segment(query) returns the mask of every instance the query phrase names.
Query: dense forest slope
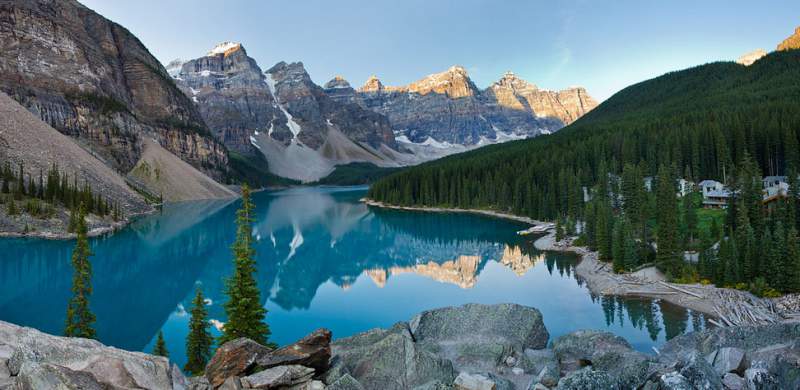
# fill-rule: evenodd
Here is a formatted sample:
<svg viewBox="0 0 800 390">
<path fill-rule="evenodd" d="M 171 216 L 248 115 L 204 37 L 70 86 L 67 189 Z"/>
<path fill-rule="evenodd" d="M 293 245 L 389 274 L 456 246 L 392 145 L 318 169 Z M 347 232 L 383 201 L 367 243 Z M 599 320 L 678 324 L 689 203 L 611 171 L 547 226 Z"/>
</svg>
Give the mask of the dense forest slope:
<svg viewBox="0 0 800 390">
<path fill-rule="evenodd" d="M 599 172 L 620 173 L 625 164 L 638 164 L 646 175 L 655 175 L 660 165 L 672 167 L 675 177 L 724 180 L 748 154 L 754 158 L 764 174 L 784 174 L 789 164 L 796 166 L 798 159 L 798 132 L 800 122 L 800 50 L 773 52 L 749 67 L 730 62 L 718 62 L 670 73 L 626 88 L 568 127 L 551 136 L 491 146 L 425 164 L 390 176 L 373 185 L 368 197 L 381 201 L 404 205 L 427 205 L 499 209 L 538 218 L 553 218 L 582 206 L 584 186 L 591 186 L 598 182 Z"/>
</svg>

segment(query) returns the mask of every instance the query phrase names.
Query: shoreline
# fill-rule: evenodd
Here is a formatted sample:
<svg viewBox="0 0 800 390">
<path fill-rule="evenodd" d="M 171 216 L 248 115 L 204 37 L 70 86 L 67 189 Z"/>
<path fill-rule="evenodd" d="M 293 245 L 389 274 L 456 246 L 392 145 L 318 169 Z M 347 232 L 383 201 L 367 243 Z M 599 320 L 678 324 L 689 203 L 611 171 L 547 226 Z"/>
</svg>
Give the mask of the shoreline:
<svg viewBox="0 0 800 390">
<path fill-rule="evenodd" d="M 652 266 L 631 273 L 619 274 L 613 273 L 610 264 L 598 261 L 598 252 L 593 252 L 584 247 L 576 247 L 566 240 L 560 243 L 555 243 L 555 233 L 551 231 L 534 242 L 535 249 L 547 251 L 570 252 L 577 254 L 581 259 L 575 267 L 575 274 L 586 282 L 588 289 L 595 294 L 657 299 L 713 317 L 710 322 L 719 327 L 743 325 L 760 325 L 784 322 L 796 322 L 800 320 L 797 312 L 780 312 L 776 307 L 781 298 L 759 298 L 746 291 L 700 284 L 679 284 L 666 282 L 665 277 Z"/>
<path fill-rule="evenodd" d="M 746 291 L 699 284 L 678 284 L 666 282 L 665 277 L 653 267 L 645 268 L 632 273 L 618 274 L 612 272 L 610 264 L 599 261 L 597 252 L 593 252 L 584 247 L 571 246 L 571 241 L 559 243 L 555 243 L 555 234 L 552 230 L 534 240 L 535 249 L 546 251 L 571 252 L 579 256 L 580 260 L 575 267 L 576 276 L 585 281 L 588 289 L 594 294 L 657 299 L 713 317 L 708 320 L 713 324 L 721 327 L 740 325 L 754 325 L 784 322 L 800 322 L 800 309 L 789 311 L 775 309 L 786 305 L 779 304 L 782 298 L 794 299 L 789 295 L 779 298 L 759 298 Z M 369 206 L 406 211 L 470 213 L 515 221 L 537 226 L 547 223 L 529 218 L 489 210 L 450 208 L 398 206 L 363 198 L 362 202 Z"/>
<path fill-rule="evenodd" d="M 372 206 L 382 208 L 409 211 L 416 211 L 442 213 L 463 213 L 476 214 L 503 219 L 529 224 L 533 226 L 541 225 L 547 223 L 542 221 L 538 221 L 530 218 L 516 215 L 488 210 L 472 209 L 450 208 L 426 207 L 396 206 L 366 198 L 360 200 L 368 206 Z"/>
</svg>

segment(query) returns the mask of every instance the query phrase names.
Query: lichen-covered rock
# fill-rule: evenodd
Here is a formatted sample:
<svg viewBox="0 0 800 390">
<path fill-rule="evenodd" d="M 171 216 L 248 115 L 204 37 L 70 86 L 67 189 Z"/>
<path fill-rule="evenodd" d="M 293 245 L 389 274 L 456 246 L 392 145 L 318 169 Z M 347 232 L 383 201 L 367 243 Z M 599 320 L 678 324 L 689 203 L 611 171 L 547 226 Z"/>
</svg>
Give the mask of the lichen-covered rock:
<svg viewBox="0 0 800 390">
<path fill-rule="evenodd" d="M 498 363 L 503 361 L 514 352 L 520 354 L 526 349 L 540 349 L 546 346 L 549 334 L 543 323 L 541 313 L 536 309 L 513 304 L 487 305 L 470 304 L 466 305 L 426 311 L 413 318 L 409 326 L 414 338 L 419 344 L 454 362 L 459 369 L 470 369 L 477 372 L 483 369 L 493 369 Z"/>
<path fill-rule="evenodd" d="M 678 363 L 679 373 L 684 377 L 696 388 L 713 390 L 722 389 L 721 376 L 708 362 L 699 352 L 693 352 Z"/>
<path fill-rule="evenodd" d="M 237 376 L 241 377 L 252 373 L 256 365 L 256 361 L 270 353 L 272 350 L 249 339 L 244 338 L 240 338 L 228 342 L 219 347 L 214 355 L 206 367 L 205 374 L 212 386 L 216 387 L 221 385 L 227 378 Z"/>
<path fill-rule="evenodd" d="M 287 387 L 294 386 L 310 382 L 314 374 L 314 369 L 297 365 L 289 365 L 285 366 L 280 366 L 269 368 L 249 376 L 241 378 L 242 383 L 246 388 L 263 389 L 275 389 L 285 386 Z"/>
<path fill-rule="evenodd" d="M 398 390 L 416 387 L 433 381 L 452 382 L 456 376 L 452 362 L 417 346 L 406 323 L 399 323 L 387 330 L 376 329 L 336 341 L 332 344 L 333 356 L 331 372 L 348 373 L 367 389 L 375 389 Z"/>
<path fill-rule="evenodd" d="M 522 357 L 522 365 L 526 371 L 534 374 L 534 383 L 540 383 L 545 386 L 550 387 L 555 387 L 560 379 L 560 371 L 557 359 L 554 352 L 549 349 L 534 350 L 530 349 L 526 349 Z"/>
<path fill-rule="evenodd" d="M 348 374 L 345 374 L 339 378 L 331 383 L 327 388 L 329 390 L 365 390 L 363 386 L 354 378 Z"/>
<path fill-rule="evenodd" d="M 319 374 L 325 373 L 328 369 L 331 356 L 331 348 L 330 344 L 332 335 L 329 329 L 318 329 L 300 340 L 294 343 L 271 352 L 257 360 L 257 365 L 262 368 L 269 368 L 281 365 L 300 365 L 313 368 Z"/>
<path fill-rule="evenodd" d="M 572 372 L 560 380 L 557 388 L 565 390 L 606 390 L 616 388 L 616 384 L 609 375 L 603 372 L 591 370 L 590 366 L 582 369 Z"/>
<path fill-rule="evenodd" d="M 748 368 L 744 373 L 744 377 L 746 381 L 748 389 L 755 390 L 776 390 L 783 389 L 780 385 L 780 381 L 765 368 Z"/>
</svg>

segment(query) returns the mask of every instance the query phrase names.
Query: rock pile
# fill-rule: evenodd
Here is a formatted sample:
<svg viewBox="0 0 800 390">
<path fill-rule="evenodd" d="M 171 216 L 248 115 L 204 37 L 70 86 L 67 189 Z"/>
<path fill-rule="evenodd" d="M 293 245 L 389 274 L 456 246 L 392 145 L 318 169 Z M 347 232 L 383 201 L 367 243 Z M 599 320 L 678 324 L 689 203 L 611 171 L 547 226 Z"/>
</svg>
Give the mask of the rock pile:
<svg viewBox="0 0 800 390">
<path fill-rule="evenodd" d="M 761 326 L 716 328 L 677 337 L 666 343 L 656 355 L 636 352 L 626 340 L 607 332 L 581 330 L 559 337 L 547 349 L 549 336 L 538 310 L 513 304 L 489 305 L 471 304 L 423 312 L 408 322 L 401 322 L 389 329 L 376 329 L 331 343 L 331 332 L 321 329 L 288 346 L 274 350 L 247 339 L 238 339 L 222 345 L 206 368 L 205 376 L 186 379 L 167 359 L 103 346 L 96 341 L 50 336 L 34 330 L 0 322 L 0 389 L 112 389 L 129 388 L 207 390 L 215 389 L 340 390 L 396 389 L 441 390 L 645 389 L 649 390 L 696 389 L 800 389 L 800 324 L 776 324 Z"/>
</svg>

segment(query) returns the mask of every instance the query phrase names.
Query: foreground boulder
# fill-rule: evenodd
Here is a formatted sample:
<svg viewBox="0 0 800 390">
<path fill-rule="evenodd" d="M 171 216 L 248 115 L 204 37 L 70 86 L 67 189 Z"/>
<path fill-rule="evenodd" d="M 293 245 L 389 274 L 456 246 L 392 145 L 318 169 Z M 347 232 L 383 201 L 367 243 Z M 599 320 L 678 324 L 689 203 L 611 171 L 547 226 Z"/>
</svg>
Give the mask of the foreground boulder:
<svg viewBox="0 0 800 390">
<path fill-rule="evenodd" d="M 228 342 L 219 347 L 207 366 L 205 372 L 206 376 L 213 387 L 221 386 L 227 378 L 245 376 L 253 372 L 256 367 L 256 361 L 270 353 L 272 349 L 261 345 L 252 340 L 245 338 L 240 338 Z"/>
<path fill-rule="evenodd" d="M 478 375 L 497 388 L 525 388 L 541 371 L 545 364 L 536 367 L 524 356 L 526 350 L 539 350 L 547 345 L 549 334 L 543 323 L 541 313 L 536 309 L 513 304 L 484 305 L 470 304 L 427 311 L 416 316 L 408 323 L 399 323 L 389 330 L 374 330 L 334 342 L 332 367 L 326 378 L 330 384 L 347 373 L 367 389 L 439 388 L 441 383 L 450 388 L 458 376 L 462 377 L 457 386 L 466 388 L 467 383 L 478 383 L 465 380 Z M 551 363 L 545 372 L 550 383 L 555 382 L 553 368 Z"/>
<path fill-rule="evenodd" d="M 165 358 L 107 347 L 94 340 L 53 336 L 30 328 L 22 327 L 0 321 L 0 388 L 25 389 L 97 389 L 120 388 L 159 389 L 183 388 L 187 380 L 180 371 Z"/>
<path fill-rule="evenodd" d="M 259 367 L 264 368 L 268 368 L 285 365 L 301 365 L 315 369 L 317 373 L 324 373 L 328 369 L 331 356 L 331 331 L 326 329 L 318 329 L 309 335 L 291 345 L 275 350 L 260 358 L 256 362 Z"/>
</svg>

